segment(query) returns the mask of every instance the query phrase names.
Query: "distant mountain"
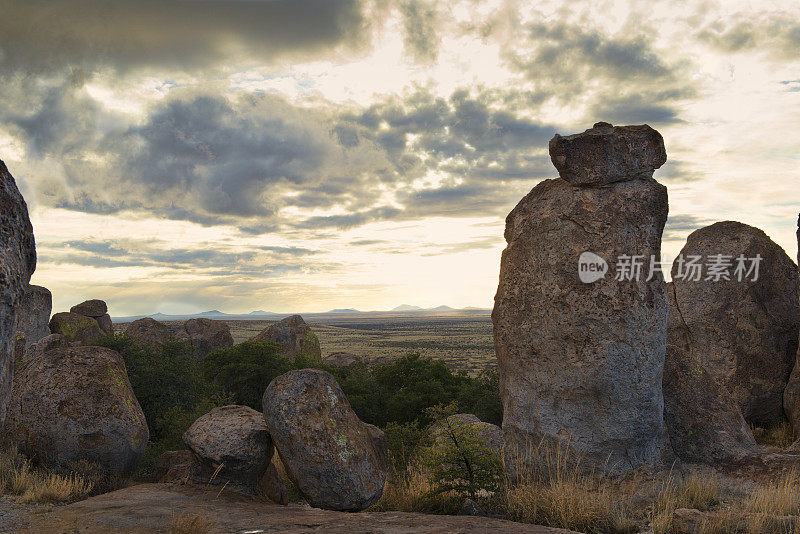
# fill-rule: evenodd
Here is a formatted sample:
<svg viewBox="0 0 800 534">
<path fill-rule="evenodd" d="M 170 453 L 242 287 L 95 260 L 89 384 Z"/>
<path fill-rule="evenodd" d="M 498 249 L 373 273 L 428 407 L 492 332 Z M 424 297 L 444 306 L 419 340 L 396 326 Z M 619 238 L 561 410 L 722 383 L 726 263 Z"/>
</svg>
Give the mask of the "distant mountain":
<svg viewBox="0 0 800 534">
<path fill-rule="evenodd" d="M 455 309 L 445 305 L 443 305 L 433 308 L 429 309 L 432 311 L 455 311 Z"/>
<path fill-rule="evenodd" d="M 274 315 L 274 313 L 261 310 L 257 310 L 249 313 L 248 315 Z"/>
<path fill-rule="evenodd" d="M 403 304 L 399 306 L 398 306 L 390 311 L 421 311 L 422 309 L 421 307 L 412 305 Z"/>
<path fill-rule="evenodd" d="M 167 315 L 163 313 L 159 312 L 150 316 L 151 318 L 166 317 L 167 317 Z"/>
<path fill-rule="evenodd" d="M 229 315 L 217 310 L 213 310 L 204 312 L 195 315 L 198 317 L 207 317 L 218 316 L 222 316 Z"/>
<path fill-rule="evenodd" d="M 350 308 L 348 309 L 334 309 L 329 311 L 328 313 L 360 313 L 359 310 Z"/>
</svg>

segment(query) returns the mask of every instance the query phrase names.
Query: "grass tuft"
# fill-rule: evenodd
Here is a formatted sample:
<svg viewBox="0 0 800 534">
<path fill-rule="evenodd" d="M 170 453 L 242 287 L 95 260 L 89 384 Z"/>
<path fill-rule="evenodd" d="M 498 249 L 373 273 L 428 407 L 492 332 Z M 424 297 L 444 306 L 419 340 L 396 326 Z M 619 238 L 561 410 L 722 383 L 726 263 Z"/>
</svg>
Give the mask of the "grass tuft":
<svg viewBox="0 0 800 534">
<path fill-rule="evenodd" d="M 217 524 L 209 517 L 199 512 L 191 514 L 188 513 L 177 516 L 173 514 L 169 530 L 170 534 L 208 534 Z"/>
</svg>

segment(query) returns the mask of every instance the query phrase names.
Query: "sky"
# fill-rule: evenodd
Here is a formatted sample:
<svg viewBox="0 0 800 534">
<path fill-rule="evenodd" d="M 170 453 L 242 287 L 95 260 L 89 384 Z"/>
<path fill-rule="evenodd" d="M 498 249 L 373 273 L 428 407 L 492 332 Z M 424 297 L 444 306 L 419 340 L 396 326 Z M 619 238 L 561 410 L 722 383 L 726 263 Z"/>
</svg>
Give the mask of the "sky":
<svg viewBox="0 0 800 534">
<path fill-rule="evenodd" d="M 795 233 L 800 197 L 800 3 L 792 1 L 560 1 L 296 0 L 291 2 L 243 0 L 86 0 L 0 1 L 0 152 L 28 203 L 37 243 L 38 268 L 31 281 L 51 289 L 56 312 L 88 298 L 106 299 L 112 316 L 221 310 L 229 313 L 326 311 L 334 308 L 389 309 L 401 304 L 491 307 L 497 285 L 505 216 L 534 185 L 557 175 L 546 150 L 552 135 L 577 133 L 602 120 L 616 124 L 649 124 L 663 134 L 669 160 L 654 176 L 669 189 L 670 210 L 662 253 L 675 257 L 691 231 L 720 220 L 736 220 L 761 228 L 793 258 L 798 254 Z"/>
</svg>

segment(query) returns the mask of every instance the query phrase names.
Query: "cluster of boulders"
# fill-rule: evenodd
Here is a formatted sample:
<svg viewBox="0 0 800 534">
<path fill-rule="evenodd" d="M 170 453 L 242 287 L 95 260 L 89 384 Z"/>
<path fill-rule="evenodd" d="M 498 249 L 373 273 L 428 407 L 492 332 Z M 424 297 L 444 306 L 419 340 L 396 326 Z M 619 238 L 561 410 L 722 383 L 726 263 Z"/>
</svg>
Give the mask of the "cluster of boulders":
<svg viewBox="0 0 800 534">
<path fill-rule="evenodd" d="M 680 256 L 730 262 L 729 276 L 684 276 L 682 263 L 673 263 L 672 283 L 666 284 L 659 269 L 661 238 L 667 215 L 667 189 L 653 180 L 653 172 L 667 160 L 661 135 L 646 125 L 619 127 L 600 122 L 584 133 L 563 137 L 556 135 L 550 143 L 550 158 L 561 176 L 538 184 L 507 217 L 505 235 L 508 245 L 503 254 L 493 317 L 503 405 L 506 464 L 511 475 L 528 460 L 543 461 L 539 452 L 557 449 L 592 470 L 625 471 L 641 466 L 657 467 L 675 456 L 685 461 L 715 464 L 738 461 L 761 452 L 749 427 L 778 425 L 787 417 L 800 432 L 800 365 L 796 364 L 800 321 L 800 283 L 797 265 L 760 229 L 727 220 L 692 232 Z M 759 258 L 759 272 L 735 273 L 734 267 L 739 259 Z M 632 258 L 645 264 L 635 273 Z M 607 276 L 610 265 L 616 265 L 619 272 Z M 585 257 L 595 265 L 582 266 Z"/>
<path fill-rule="evenodd" d="M 125 334 L 134 340 L 141 346 L 154 350 L 162 348 L 170 341 L 182 341 L 192 346 L 197 357 L 204 357 L 217 350 L 229 348 L 235 344 L 229 327 L 226 322 L 204 318 L 194 318 L 178 324 L 165 324 L 148 317 L 131 322 L 126 328 Z"/>
</svg>

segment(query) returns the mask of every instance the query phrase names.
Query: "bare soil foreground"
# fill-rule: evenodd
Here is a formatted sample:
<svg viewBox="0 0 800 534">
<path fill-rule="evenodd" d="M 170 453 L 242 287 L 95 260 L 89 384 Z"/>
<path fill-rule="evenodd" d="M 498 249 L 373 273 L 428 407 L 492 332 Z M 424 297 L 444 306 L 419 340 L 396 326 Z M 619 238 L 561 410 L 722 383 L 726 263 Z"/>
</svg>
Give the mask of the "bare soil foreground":
<svg viewBox="0 0 800 534">
<path fill-rule="evenodd" d="M 491 533 L 566 534 L 571 531 L 480 517 L 444 516 L 402 512 L 350 513 L 327 511 L 297 504 L 286 506 L 271 505 L 231 495 L 217 495 L 217 491 L 205 491 L 193 487 L 170 484 L 140 484 L 61 507 L 39 507 L 16 519 L 24 523 L 6 521 L 6 513 L 0 514 L 0 532 L 47 533 L 138 533 L 169 532 L 175 521 L 201 514 L 213 524 L 208 533 L 269 532 L 301 533 L 312 532 L 341 533 Z"/>
</svg>

